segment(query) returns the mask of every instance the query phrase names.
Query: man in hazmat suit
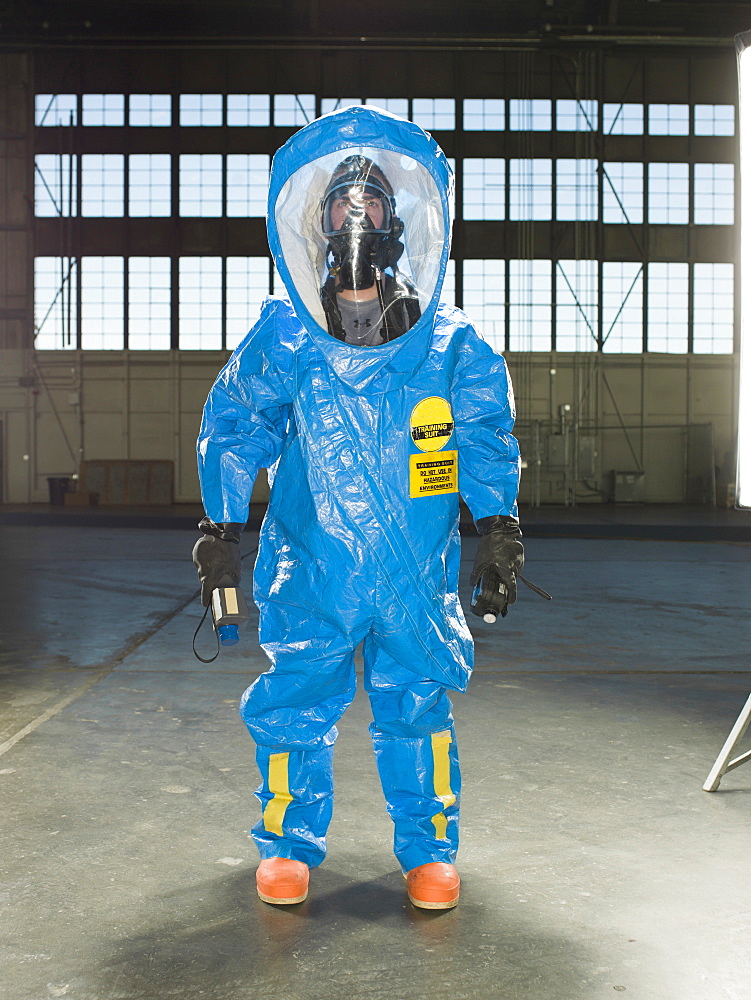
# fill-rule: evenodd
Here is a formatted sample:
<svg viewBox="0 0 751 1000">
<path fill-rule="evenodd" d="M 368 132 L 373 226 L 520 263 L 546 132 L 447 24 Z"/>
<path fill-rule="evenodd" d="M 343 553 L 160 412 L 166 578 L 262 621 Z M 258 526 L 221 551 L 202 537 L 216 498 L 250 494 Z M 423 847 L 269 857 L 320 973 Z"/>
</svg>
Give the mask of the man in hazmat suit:
<svg viewBox="0 0 751 1000">
<path fill-rule="evenodd" d="M 473 576 L 482 593 L 473 610 L 505 615 L 524 561 L 516 508 L 520 462 L 513 427 L 513 396 L 504 360 L 479 336 L 464 313 L 438 302 L 449 254 L 453 191 L 451 170 L 437 143 L 418 126 L 366 105 L 328 114 L 297 132 L 273 157 L 267 225 L 270 247 L 289 298 L 267 298 L 259 320 L 219 375 L 208 397 L 197 445 L 205 516 L 194 552 L 205 605 L 222 579 L 240 580 L 239 541 L 257 471 L 267 467 L 272 489 L 254 572 L 254 596 L 260 612 L 260 643 L 273 665 L 245 691 L 239 712 L 257 746 L 262 816 L 251 832 L 262 858 L 256 878 L 259 896 L 272 904 L 297 903 L 307 896 L 309 871 L 323 861 L 333 798 L 333 756 L 337 722 L 355 695 L 354 650 L 362 643 L 364 682 L 374 715 L 370 729 L 381 782 L 394 828 L 394 849 L 415 906 L 439 909 L 456 906 L 460 772 L 448 690 L 465 691 L 472 668 L 473 645 L 458 598 L 460 492 L 481 534 Z"/>
</svg>

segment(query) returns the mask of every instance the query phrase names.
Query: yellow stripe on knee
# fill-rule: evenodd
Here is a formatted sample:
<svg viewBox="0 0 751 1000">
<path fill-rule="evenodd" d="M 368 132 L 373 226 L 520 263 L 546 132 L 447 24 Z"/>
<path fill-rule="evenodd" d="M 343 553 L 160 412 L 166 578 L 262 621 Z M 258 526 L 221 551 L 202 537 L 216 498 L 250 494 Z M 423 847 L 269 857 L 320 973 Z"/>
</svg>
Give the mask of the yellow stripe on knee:
<svg viewBox="0 0 751 1000">
<path fill-rule="evenodd" d="M 268 770 L 268 785 L 273 797 L 267 804 L 263 813 L 263 821 L 266 831 L 281 836 L 283 835 L 282 825 L 287 807 L 292 800 L 292 796 L 289 791 L 289 752 L 270 754 Z"/>
<path fill-rule="evenodd" d="M 452 742 L 452 737 L 450 731 L 444 731 L 432 735 L 431 739 L 433 759 L 434 781 L 435 795 L 443 802 L 443 810 L 432 817 L 437 839 L 446 839 L 447 823 L 448 821 L 444 811 L 456 802 L 456 797 L 452 791 L 450 783 L 450 767 L 449 748 Z"/>
</svg>

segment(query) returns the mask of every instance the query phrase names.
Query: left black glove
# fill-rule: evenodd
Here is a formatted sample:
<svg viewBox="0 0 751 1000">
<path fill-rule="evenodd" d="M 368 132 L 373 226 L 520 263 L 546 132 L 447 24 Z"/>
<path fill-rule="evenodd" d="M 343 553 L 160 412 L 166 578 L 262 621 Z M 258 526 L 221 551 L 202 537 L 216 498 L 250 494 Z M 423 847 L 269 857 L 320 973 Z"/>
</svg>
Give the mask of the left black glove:
<svg viewBox="0 0 751 1000">
<path fill-rule="evenodd" d="M 205 534 L 196 542 L 192 554 L 193 562 L 197 569 L 201 588 L 201 602 L 204 607 L 209 606 L 212 592 L 219 586 L 239 585 L 242 573 L 239 549 L 240 535 L 243 525 L 231 523 L 217 524 L 205 517 L 198 526 Z"/>
<path fill-rule="evenodd" d="M 508 606 L 516 602 L 517 590 L 516 578 L 521 574 L 524 564 L 524 550 L 521 540 L 522 535 L 517 518 L 503 515 L 495 515 L 479 519 L 475 523 L 480 539 L 471 578 L 473 588 L 480 584 L 480 593 L 470 609 L 481 618 L 486 614 L 504 617 L 508 614 Z"/>
</svg>

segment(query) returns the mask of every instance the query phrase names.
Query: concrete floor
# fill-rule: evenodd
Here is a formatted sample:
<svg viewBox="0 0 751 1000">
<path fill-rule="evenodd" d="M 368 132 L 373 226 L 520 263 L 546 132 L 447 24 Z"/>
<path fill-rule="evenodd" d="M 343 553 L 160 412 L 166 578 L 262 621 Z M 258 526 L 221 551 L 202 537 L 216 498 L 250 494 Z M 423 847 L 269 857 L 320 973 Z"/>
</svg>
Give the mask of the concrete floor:
<svg viewBox="0 0 751 1000">
<path fill-rule="evenodd" d="M 337 799 L 327 862 L 313 874 L 308 902 L 283 910 L 260 903 L 254 892 L 255 849 L 245 832 L 256 817 L 253 747 L 236 715 L 237 699 L 265 663 L 249 626 L 242 645 L 205 667 L 189 651 L 200 612 L 189 554 L 196 531 L 97 526 L 0 526 L 3 572 L 0 737 L 3 932 L 0 995 L 4 1000 L 157 1000 L 251 1000 L 593 1000 L 621 993 L 639 1000 L 747 1000 L 751 995 L 751 824 L 751 763 L 724 776 L 719 793 L 703 793 L 702 784 L 751 688 L 749 605 L 751 547 L 746 543 L 527 537 L 528 576 L 556 596 L 550 605 L 525 590 L 509 617 L 495 627 L 473 620 L 478 666 L 468 693 L 454 698 L 464 777 L 461 904 L 455 911 L 433 914 L 412 909 L 390 849 L 391 837 L 367 737 L 368 706 L 361 695 L 343 719 L 337 757 Z M 465 557 L 471 566 L 476 540 L 464 539 Z"/>
</svg>

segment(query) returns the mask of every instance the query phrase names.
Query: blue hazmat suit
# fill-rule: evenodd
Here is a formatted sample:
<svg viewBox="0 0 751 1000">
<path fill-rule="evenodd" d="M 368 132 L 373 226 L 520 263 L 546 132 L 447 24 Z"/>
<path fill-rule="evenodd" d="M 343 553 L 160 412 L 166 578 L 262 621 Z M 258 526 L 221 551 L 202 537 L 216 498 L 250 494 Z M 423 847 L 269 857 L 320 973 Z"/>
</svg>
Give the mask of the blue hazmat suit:
<svg viewBox="0 0 751 1000">
<path fill-rule="evenodd" d="M 513 428 L 515 404 L 505 362 L 479 335 L 463 312 L 438 301 L 449 255 L 453 200 L 453 174 L 437 143 L 417 125 L 365 105 L 331 113 L 302 128 L 274 156 L 269 193 L 268 232 L 270 248 L 289 297 L 268 297 L 259 319 L 219 375 L 206 402 L 198 444 L 199 469 L 205 512 L 216 523 L 245 523 L 253 484 L 260 467 L 268 468 L 272 492 L 260 536 L 254 579 L 261 645 L 273 665 L 245 691 L 239 712 L 257 746 L 262 817 L 251 832 L 262 857 L 289 857 L 314 867 L 322 862 L 333 799 L 332 761 L 337 721 L 355 696 L 354 650 L 362 643 L 364 678 L 373 713 L 371 733 L 380 778 L 395 832 L 394 850 L 404 872 L 430 862 L 453 862 L 457 851 L 460 773 L 448 690 L 465 691 L 472 670 L 473 644 L 457 595 L 460 558 L 459 494 L 476 519 L 498 514 L 515 516 L 520 462 Z M 351 346 L 329 335 L 320 294 L 327 275 L 327 242 L 321 231 L 321 202 L 333 170 L 349 154 L 361 154 L 376 163 L 393 187 L 395 211 L 403 222 L 401 271 L 419 296 L 420 318 L 404 335 L 375 347 Z"/>
</svg>

